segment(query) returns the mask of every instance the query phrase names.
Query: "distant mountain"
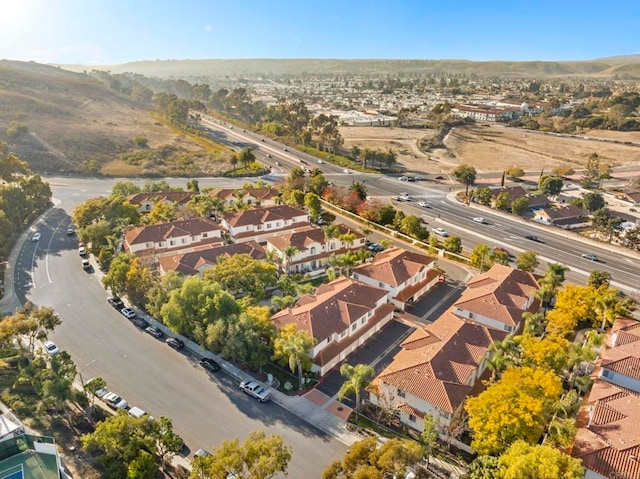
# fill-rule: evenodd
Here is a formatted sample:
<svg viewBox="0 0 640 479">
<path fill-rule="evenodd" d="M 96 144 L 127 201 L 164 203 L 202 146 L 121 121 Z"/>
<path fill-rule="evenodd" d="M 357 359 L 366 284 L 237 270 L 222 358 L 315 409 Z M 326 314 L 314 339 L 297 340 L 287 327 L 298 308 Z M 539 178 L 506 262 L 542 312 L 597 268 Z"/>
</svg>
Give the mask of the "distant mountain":
<svg viewBox="0 0 640 479">
<path fill-rule="evenodd" d="M 602 62 L 610 65 L 629 64 L 640 63 L 640 53 L 634 54 L 617 56 L 602 58 L 593 61 Z"/>
<path fill-rule="evenodd" d="M 608 70 L 615 66 L 640 63 L 640 55 L 630 55 L 625 57 L 611 57 L 616 60 L 570 61 L 557 62 L 537 61 L 516 62 L 508 61 L 491 61 L 477 62 L 466 60 L 401 60 L 367 59 L 342 60 L 338 59 L 274 59 L 202 60 L 171 60 L 141 61 L 109 66 L 61 65 L 63 68 L 75 71 L 98 69 L 108 70 L 114 73 L 128 72 L 166 78 L 211 78 L 228 76 L 235 77 L 251 77 L 279 75 L 299 76 L 305 74 L 340 74 L 437 73 L 474 74 L 487 76 L 539 77 L 581 75 L 596 75 L 609 74 Z"/>
</svg>

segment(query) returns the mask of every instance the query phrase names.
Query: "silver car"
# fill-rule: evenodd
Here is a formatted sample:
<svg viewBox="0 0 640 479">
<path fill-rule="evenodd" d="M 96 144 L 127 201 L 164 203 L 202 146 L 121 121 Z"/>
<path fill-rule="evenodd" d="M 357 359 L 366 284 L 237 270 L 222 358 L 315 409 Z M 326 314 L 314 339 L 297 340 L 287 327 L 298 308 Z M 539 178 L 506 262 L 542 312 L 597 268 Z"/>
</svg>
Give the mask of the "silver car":
<svg viewBox="0 0 640 479">
<path fill-rule="evenodd" d="M 257 381 L 244 381 L 240 383 L 240 389 L 260 402 L 265 402 L 269 401 L 271 397 L 271 393 L 260 385 Z"/>
</svg>

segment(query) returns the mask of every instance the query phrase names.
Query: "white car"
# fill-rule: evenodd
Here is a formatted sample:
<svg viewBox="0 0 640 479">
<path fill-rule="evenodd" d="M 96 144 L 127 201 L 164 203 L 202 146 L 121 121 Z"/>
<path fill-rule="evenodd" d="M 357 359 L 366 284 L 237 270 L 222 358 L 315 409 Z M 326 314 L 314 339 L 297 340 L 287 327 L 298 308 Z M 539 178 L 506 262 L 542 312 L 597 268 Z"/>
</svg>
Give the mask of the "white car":
<svg viewBox="0 0 640 479">
<path fill-rule="evenodd" d="M 78 250 L 78 254 L 81 256 L 85 256 L 86 254 L 86 248 L 84 246 L 80 246 Z"/>
<path fill-rule="evenodd" d="M 482 217 L 474 217 L 471 219 L 475 222 L 483 224 L 485 223 L 485 219 Z"/>
<path fill-rule="evenodd" d="M 99 398 L 101 398 L 108 393 L 109 393 L 108 389 L 105 387 L 104 387 L 97 389 L 95 392 L 95 396 Z M 85 383 L 85 389 L 90 386 L 91 383 L 97 379 L 98 378 L 93 378 L 91 379 Z"/>
<path fill-rule="evenodd" d="M 324 164 L 324 161 L 320 159 L 319 161 L 318 159 L 318 164 Z"/>
<path fill-rule="evenodd" d="M 599 259 L 596 255 L 587 253 L 585 253 L 581 255 L 582 258 L 587 259 L 598 263 Z"/>
<path fill-rule="evenodd" d="M 132 309 L 128 308 L 124 308 L 120 311 L 126 318 L 131 319 L 132 319 L 136 317 L 136 314 Z"/>
<path fill-rule="evenodd" d="M 39 232 L 37 232 L 33 234 L 31 239 L 32 239 L 33 242 L 36 242 L 40 240 L 41 238 L 41 233 Z"/>
<path fill-rule="evenodd" d="M 352 173 L 349 171 L 351 170 L 346 169 L 343 169 L 343 173 L 348 174 Z"/>
<path fill-rule="evenodd" d="M 425 208 L 430 208 L 429 204 L 425 201 L 420 201 L 416 204 L 419 206 Z"/>
<path fill-rule="evenodd" d="M 433 228 L 432 230 L 434 233 L 443 237 L 448 237 L 449 235 L 449 234 L 445 229 L 438 227 L 437 228 Z"/>
<path fill-rule="evenodd" d="M 271 397 L 271 393 L 260 385 L 257 381 L 244 381 L 240 383 L 240 389 L 260 402 L 265 402 L 269 401 Z"/>
<path fill-rule="evenodd" d="M 46 352 L 50 355 L 54 355 L 59 353 L 60 351 L 56 344 L 52 341 L 46 341 L 43 345 L 44 348 Z"/>
<path fill-rule="evenodd" d="M 127 401 L 122 398 L 113 392 L 107 392 L 101 399 L 110 407 L 117 409 L 127 409 L 128 405 Z"/>
</svg>

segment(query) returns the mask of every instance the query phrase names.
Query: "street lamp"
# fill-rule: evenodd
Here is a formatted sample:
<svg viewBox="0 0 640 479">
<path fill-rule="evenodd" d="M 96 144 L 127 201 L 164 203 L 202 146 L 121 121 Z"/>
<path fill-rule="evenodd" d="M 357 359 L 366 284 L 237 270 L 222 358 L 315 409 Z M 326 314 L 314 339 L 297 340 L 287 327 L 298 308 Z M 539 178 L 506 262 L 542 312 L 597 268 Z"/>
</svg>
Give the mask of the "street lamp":
<svg viewBox="0 0 640 479">
<path fill-rule="evenodd" d="M 79 371 L 78 370 L 78 375 L 80 380 L 83 392 L 85 392 L 85 384 L 82 376 L 82 372 L 91 365 L 97 361 L 97 359 L 94 359 L 89 362 Z"/>
</svg>

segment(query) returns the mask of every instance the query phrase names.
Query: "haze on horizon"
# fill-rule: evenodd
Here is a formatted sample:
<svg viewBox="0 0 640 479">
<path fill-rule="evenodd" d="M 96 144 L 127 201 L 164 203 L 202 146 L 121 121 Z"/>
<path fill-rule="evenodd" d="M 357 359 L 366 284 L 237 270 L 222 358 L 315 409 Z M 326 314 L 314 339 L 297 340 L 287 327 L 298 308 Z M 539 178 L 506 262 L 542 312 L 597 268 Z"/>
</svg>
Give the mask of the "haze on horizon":
<svg viewBox="0 0 640 479">
<path fill-rule="evenodd" d="M 246 0 L 201 2 L 186 0 L 179 3 L 166 0 L 156 1 L 94 0 L 87 2 L 72 0 L 0 0 L 0 58 L 60 64 L 109 65 L 141 60 L 174 59 L 294 58 L 449 59 L 531 61 L 587 60 L 640 52 L 640 35 L 636 34 L 640 20 L 640 3 L 631 0 L 606 2 L 568 0 L 563 2 L 544 0 L 532 2 L 492 1 L 429 2 L 418 0 L 362 0 L 311 2 L 284 0 L 257 2 Z"/>
</svg>

